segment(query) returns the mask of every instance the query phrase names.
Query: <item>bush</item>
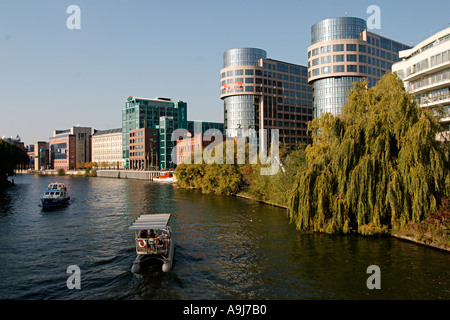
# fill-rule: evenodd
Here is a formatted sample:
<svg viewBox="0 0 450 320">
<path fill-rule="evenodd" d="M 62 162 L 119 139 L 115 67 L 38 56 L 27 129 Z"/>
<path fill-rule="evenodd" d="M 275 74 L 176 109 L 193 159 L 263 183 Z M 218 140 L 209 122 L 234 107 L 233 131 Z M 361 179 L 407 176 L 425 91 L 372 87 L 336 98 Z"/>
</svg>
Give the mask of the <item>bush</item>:
<svg viewBox="0 0 450 320">
<path fill-rule="evenodd" d="M 57 174 L 60 176 L 64 176 L 66 172 L 65 171 L 63 168 L 61 168 L 57 170 Z"/>
</svg>

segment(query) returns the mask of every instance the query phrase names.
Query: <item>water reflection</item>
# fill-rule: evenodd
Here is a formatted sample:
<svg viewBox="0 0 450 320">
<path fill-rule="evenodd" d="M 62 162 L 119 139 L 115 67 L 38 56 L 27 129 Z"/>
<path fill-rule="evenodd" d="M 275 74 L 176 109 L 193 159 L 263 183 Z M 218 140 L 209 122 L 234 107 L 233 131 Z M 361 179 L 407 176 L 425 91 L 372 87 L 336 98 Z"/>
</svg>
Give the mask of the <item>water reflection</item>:
<svg viewBox="0 0 450 320">
<path fill-rule="evenodd" d="M 334 236 L 300 233 L 289 223 L 284 210 L 242 199 L 204 195 L 197 191 L 185 190 L 169 185 L 134 180 L 75 177 L 59 177 L 55 180 L 66 183 L 72 199 L 71 204 L 56 211 L 44 212 L 39 205 L 39 197 L 49 182 L 54 182 L 56 177 L 16 176 L 16 185 L 0 194 L 0 298 L 5 299 L 450 299 L 448 266 L 450 261 L 448 253 L 390 238 L 370 238 L 355 236 Z M 138 275 L 131 273 L 130 268 L 136 254 L 133 233 L 128 228 L 139 214 L 173 213 L 170 223 L 175 238 L 175 261 L 171 272 L 163 273 L 159 264 L 149 265 Z M 82 290 L 68 290 L 66 268 L 74 263 L 82 269 Z M 374 264 L 381 268 L 381 290 L 367 290 L 367 267 Z M 29 238 L 24 245 L 17 239 L 24 234 Z"/>
</svg>

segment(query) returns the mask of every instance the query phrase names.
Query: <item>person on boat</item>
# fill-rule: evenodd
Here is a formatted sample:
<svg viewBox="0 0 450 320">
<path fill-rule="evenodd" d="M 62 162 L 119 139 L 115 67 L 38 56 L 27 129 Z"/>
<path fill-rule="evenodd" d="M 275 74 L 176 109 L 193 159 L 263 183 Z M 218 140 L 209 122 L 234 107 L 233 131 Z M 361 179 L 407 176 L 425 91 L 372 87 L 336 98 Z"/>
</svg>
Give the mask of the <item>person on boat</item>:
<svg viewBox="0 0 450 320">
<path fill-rule="evenodd" d="M 153 229 L 150 230 L 149 238 L 155 238 L 156 236 L 156 235 Z"/>
<path fill-rule="evenodd" d="M 142 238 L 148 238 L 148 231 L 146 230 L 141 230 L 140 233 L 139 237 Z"/>
</svg>

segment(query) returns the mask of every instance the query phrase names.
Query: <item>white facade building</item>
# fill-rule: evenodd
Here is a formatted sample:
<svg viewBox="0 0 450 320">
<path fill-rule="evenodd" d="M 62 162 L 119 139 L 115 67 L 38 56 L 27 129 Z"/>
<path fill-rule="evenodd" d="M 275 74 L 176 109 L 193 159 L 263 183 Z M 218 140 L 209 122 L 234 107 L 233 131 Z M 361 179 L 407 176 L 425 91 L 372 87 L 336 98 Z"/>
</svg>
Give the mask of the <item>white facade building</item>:
<svg viewBox="0 0 450 320">
<path fill-rule="evenodd" d="M 122 128 L 117 129 L 103 130 L 94 130 L 94 134 L 92 136 L 92 161 L 97 163 L 100 168 L 104 167 L 105 162 L 108 168 L 117 168 L 117 163 L 119 163 L 119 168 L 125 168 L 125 163 L 123 158 L 122 160 Z"/>
<path fill-rule="evenodd" d="M 450 139 L 450 26 L 423 41 L 412 49 L 400 51 L 399 57 L 404 59 L 392 66 L 392 71 L 398 74 L 405 84 L 405 89 L 413 95 L 414 99 L 420 107 L 427 108 L 434 108 L 440 106 L 447 112 L 447 117 L 441 120 L 446 135 Z"/>
</svg>

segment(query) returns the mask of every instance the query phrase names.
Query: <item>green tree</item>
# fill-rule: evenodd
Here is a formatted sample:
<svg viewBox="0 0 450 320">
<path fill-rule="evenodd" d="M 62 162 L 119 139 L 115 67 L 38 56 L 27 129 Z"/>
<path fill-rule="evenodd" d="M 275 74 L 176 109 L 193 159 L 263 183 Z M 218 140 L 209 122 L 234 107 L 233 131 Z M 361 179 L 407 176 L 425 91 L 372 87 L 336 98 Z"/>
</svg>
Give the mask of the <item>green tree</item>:
<svg viewBox="0 0 450 320">
<path fill-rule="evenodd" d="M 430 112 L 418 107 L 409 93 L 405 92 L 402 81 L 394 74 L 388 74 L 382 78 L 375 87 L 367 89 L 367 82 L 355 83 L 341 117 L 327 114 L 309 124 L 314 143 L 306 148 L 307 166 L 298 172 L 292 195 L 289 201 L 289 216 L 296 224 L 298 229 L 331 233 L 339 232 L 348 233 L 351 228 L 363 234 L 377 234 L 387 232 L 392 225 L 402 225 L 410 221 L 417 222 L 424 218 L 425 214 L 436 209 L 442 198 L 450 194 L 449 152 L 447 144 L 436 140 L 436 135 L 442 130 L 437 117 Z"/>
<path fill-rule="evenodd" d="M 237 164 L 237 159 L 236 143 L 234 146 L 234 164 L 226 164 L 226 144 L 223 143 L 218 145 L 211 153 L 212 158 L 215 156 L 215 150 L 219 150 L 223 151 L 223 164 L 219 164 L 215 163 L 211 164 L 206 164 L 203 158 L 201 164 L 195 164 L 193 153 L 191 156 L 191 164 L 179 164 L 175 170 L 175 176 L 177 177 L 178 185 L 183 188 L 190 188 L 199 189 L 206 194 L 214 194 L 229 195 L 237 193 L 239 190 L 239 186 L 242 181 L 242 165 Z"/>
<path fill-rule="evenodd" d="M 7 184 L 7 180 L 8 176 L 14 175 L 14 170 L 19 169 L 25 169 L 28 163 L 29 158 L 26 152 L 13 143 L 0 139 L 0 186 Z"/>
</svg>

